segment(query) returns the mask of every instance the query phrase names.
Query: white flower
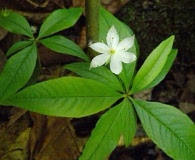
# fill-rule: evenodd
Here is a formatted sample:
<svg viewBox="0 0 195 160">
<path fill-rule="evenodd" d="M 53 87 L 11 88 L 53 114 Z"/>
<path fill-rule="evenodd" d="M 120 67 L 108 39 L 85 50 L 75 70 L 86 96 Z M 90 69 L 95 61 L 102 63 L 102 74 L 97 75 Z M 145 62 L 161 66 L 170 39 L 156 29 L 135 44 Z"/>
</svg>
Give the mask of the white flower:
<svg viewBox="0 0 195 160">
<path fill-rule="evenodd" d="M 133 53 L 126 51 L 129 49 L 133 46 L 134 42 L 134 36 L 130 37 L 128 37 L 119 42 L 119 37 L 117 32 L 114 26 L 112 26 L 108 32 L 107 34 L 106 41 L 107 39 L 107 44 L 99 42 L 92 44 L 89 47 L 98 52 L 101 53 L 101 54 L 93 58 L 91 62 L 90 68 L 93 68 L 101 66 L 110 62 L 110 68 L 113 73 L 118 74 L 122 71 L 122 62 L 126 63 L 130 63 L 136 60 L 136 55 Z"/>
</svg>

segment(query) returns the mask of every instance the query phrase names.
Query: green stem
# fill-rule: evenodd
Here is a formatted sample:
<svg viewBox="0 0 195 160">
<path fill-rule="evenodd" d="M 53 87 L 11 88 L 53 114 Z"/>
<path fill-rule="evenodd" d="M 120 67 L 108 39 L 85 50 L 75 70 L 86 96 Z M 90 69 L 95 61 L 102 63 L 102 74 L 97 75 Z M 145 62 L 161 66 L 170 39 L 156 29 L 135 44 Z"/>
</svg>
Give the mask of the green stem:
<svg viewBox="0 0 195 160">
<path fill-rule="evenodd" d="M 99 39 L 99 12 L 100 0 L 86 0 L 85 3 L 86 22 L 86 28 L 87 44 L 89 44 L 91 42 L 97 42 Z M 90 49 L 88 47 L 89 52 L 92 57 L 96 55 L 96 53 Z"/>
</svg>

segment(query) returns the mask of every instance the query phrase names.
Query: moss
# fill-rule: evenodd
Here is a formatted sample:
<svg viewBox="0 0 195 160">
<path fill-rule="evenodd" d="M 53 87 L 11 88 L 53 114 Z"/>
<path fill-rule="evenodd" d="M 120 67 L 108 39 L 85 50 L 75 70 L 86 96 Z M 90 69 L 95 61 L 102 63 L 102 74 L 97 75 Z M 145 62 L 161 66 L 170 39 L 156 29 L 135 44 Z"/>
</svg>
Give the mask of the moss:
<svg viewBox="0 0 195 160">
<path fill-rule="evenodd" d="M 175 35 L 176 37 L 175 43 L 174 47 L 179 49 L 178 59 L 181 63 L 185 63 L 187 64 L 195 62 L 195 46 L 194 48 L 195 41 L 194 39 L 195 35 L 194 31 L 195 21 L 195 1 L 193 0 L 149 0 L 133 0 L 125 6 L 117 15 L 118 18 L 123 21 L 131 27 L 135 34 L 138 39 L 140 46 L 140 52 L 141 54 L 140 61 L 143 61 L 150 52 L 163 40 L 171 35 Z"/>
</svg>

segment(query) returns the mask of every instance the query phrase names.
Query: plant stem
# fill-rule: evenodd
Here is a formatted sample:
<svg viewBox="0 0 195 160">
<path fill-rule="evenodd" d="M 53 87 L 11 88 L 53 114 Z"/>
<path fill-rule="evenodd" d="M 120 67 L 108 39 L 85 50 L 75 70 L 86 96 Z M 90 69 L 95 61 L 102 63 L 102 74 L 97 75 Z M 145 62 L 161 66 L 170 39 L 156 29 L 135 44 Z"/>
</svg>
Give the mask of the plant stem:
<svg viewBox="0 0 195 160">
<path fill-rule="evenodd" d="M 86 0 L 85 3 L 86 22 L 86 32 L 87 40 L 87 44 L 89 44 L 89 42 L 97 42 L 99 37 L 99 12 L 100 0 Z M 88 48 L 89 51 L 91 56 L 95 56 L 96 55 L 95 52 Z"/>
</svg>

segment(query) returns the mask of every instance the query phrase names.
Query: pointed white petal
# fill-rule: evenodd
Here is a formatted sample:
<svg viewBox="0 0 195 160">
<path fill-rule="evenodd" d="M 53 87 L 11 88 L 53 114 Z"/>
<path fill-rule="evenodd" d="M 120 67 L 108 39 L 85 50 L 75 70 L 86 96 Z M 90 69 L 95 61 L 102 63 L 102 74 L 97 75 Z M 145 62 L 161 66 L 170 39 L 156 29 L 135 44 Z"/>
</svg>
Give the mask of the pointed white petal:
<svg viewBox="0 0 195 160">
<path fill-rule="evenodd" d="M 132 47 L 134 43 L 134 36 L 130 37 L 128 37 L 124 39 L 120 42 L 119 43 L 117 47 L 117 51 L 121 50 L 125 51 Z"/>
<path fill-rule="evenodd" d="M 106 36 L 108 46 L 112 49 L 115 49 L 117 46 L 119 42 L 119 36 L 114 26 L 112 26 L 108 32 L 107 34 L 107 38 Z"/>
<path fill-rule="evenodd" d="M 118 58 L 117 56 L 112 56 L 110 62 L 110 68 L 113 73 L 118 74 L 122 71 L 122 63 Z"/>
<path fill-rule="evenodd" d="M 96 51 L 100 53 L 108 53 L 110 49 L 105 43 L 97 42 L 98 43 L 91 44 L 89 47 Z"/>
<path fill-rule="evenodd" d="M 93 58 L 90 65 L 90 69 L 93 68 L 101 66 L 106 63 L 109 59 L 110 58 L 110 54 L 108 54 L 104 53 L 106 54 L 101 54 Z"/>
<path fill-rule="evenodd" d="M 118 59 L 123 62 L 126 63 L 130 63 L 136 60 L 136 55 L 130 52 L 121 52 L 117 54 Z"/>
</svg>

